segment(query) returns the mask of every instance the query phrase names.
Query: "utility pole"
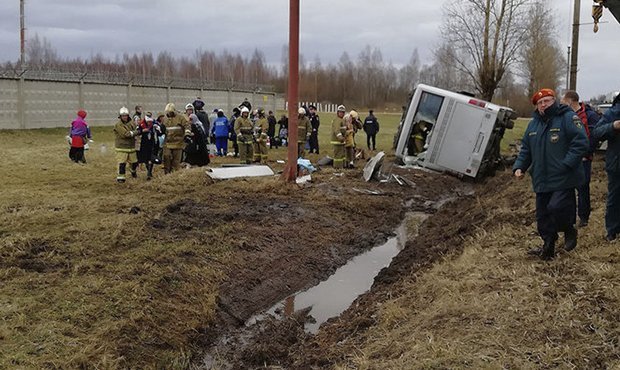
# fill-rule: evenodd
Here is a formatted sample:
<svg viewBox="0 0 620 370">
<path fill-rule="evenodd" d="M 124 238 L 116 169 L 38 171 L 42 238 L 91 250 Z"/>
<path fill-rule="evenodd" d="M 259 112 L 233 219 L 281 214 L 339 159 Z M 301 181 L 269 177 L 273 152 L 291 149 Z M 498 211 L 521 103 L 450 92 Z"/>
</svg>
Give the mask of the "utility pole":
<svg viewBox="0 0 620 370">
<path fill-rule="evenodd" d="M 24 16 L 25 4 L 25 0 L 20 0 L 20 68 L 24 68 L 25 64 L 25 20 Z"/>
<path fill-rule="evenodd" d="M 569 84 L 570 86 L 570 66 L 571 52 L 571 48 L 569 45 L 567 48 L 567 56 L 566 63 L 567 61 L 566 70 L 566 90 L 568 90 L 570 89 Z"/>
<path fill-rule="evenodd" d="M 581 0 L 574 0 L 574 8 L 572 40 L 571 56 L 570 67 L 570 78 L 569 89 L 576 91 L 577 76 L 578 58 L 579 29 L 580 25 L 580 12 Z"/>
<path fill-rule="evenodd" d="M 295 182 L 297 175 L 297 145 L 298 105 L 299 59 L 299 20 L 300 22 L 299 8 L 300 0 L 290 0 L 289 31 L 289 65 L 288 88 L 288 112 L 289 116 L 288 137 L 288 149 L 287 164 L 283 173 L 283 177 L 286 182 Z"/>
</svg>

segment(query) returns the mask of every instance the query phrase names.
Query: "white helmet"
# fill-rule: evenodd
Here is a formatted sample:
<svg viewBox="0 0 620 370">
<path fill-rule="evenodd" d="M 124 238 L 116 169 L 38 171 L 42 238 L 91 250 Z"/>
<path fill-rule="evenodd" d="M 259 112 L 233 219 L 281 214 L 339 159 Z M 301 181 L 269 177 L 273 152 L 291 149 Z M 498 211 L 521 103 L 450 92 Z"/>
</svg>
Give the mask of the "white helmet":
<svg viewBox="0 0 620 370">
<path fill-rule="evenodd" d="M 176 111 L 174 103 L 168 103 L 165 108 L 165 112 L 167 113 Z"/>
<path fill-rule="evenodd" d="M 306 114 L 306 110 L 302 107 L 301 106 L 298 110 L 298 114 L 302 114 L 304 115 Z"/>
<path fill-rule="evenodd" d="M 119 115 L 128 115 L 130 114 L 128 108 L 126 107 L 121 107 L 119 111 Z"/>
<path fill-rule="evenodd" d="M 244 105 L 241 109 L 241 113 L 249 113 L 249 109 L 246 107 Z"/>
<path fill-rule="evenodd" d="M 345 106 L 344 105 L 340 105 L 337 107 L 337 111 L 341 112 L 345 112 L 346 110 Z"/>
<path fill-rule="evenodd" d="M 187 109 L 191 109 L 194 110 L 194 106 L 190 103 L 188 103 L 185 107 L 186 111 Z"/>
</svg>

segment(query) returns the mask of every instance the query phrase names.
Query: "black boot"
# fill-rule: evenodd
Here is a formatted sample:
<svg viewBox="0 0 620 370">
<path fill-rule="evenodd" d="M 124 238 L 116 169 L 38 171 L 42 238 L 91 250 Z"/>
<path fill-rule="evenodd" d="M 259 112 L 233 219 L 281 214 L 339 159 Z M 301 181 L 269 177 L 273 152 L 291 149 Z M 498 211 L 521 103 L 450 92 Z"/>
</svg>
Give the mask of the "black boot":
<svg viewBox="0 0 620 370">
<path fill-rule="evenodd" d="M 547 261 L 553 259 L 555 254 L 555 239 L 547 239 L 544 244 L 543 247 L 540 257 L 543 260 Z"/>
<path fill-rule="evenodd" d="M 132 178 L 137 178 L 137 171 L 138 163 L 132 163 L 131 166 L 131 174 Z"/>
<path fill-rule="evenodd" d="M 565 240 L 565 244 L 564 248 L 567 252 L 572 250 L 576 248 L 577 244 L 577 238 L 578 234 L 577 229 L 571 226 L 569 230 L 567 230 L 564 234 Z"/>
<path fill-rule="evenodd" d="M 148 163 L 146 164 L 147 172 L 147 180 L 151 180 L 152 178 L 153 163 Z"/>
<path fill-rule="evenodd" d="M 123 183 L 125 182 L 126 164 L 127 163 L 120 163 L 119 165 L 119 169 L 117 179 L 116 179 L 118 183 Z"/>
</svg>

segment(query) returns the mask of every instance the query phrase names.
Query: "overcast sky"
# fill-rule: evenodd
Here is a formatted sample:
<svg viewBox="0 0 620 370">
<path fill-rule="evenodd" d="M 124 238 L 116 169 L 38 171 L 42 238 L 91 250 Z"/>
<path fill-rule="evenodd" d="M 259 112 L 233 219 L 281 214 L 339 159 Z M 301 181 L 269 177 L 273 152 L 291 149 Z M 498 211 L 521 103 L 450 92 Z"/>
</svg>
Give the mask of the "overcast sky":
<svg viewBox="0 0 620 370">
<path fill-rule="evenodd" d="M 198 49 L 220 51 L 227 50 L 248 55 L 256 48 L 263 50 L 269 63 L 279 63 L 282 58 L 282 48 L 288 41 L 288 1 L 282 0 L 183 0 L 26 0 L 27 37 L 36 33 L 47 38 L 63 57 L 88 57 L 99 52 L 110 58 L 129 52 L 151 51 L 155 54 L 163 50 L 190 56 Z M 359 0 L 355 1 L 301 0 L 301 24 L 300 51 L 308 61 L 313 61 L 318 55 L 323 63 L 336 62 L 345 49 L 354 58 L 366 44 L 379 47 L 385 60 L 400 65 L 407 63 L 413 51 L 417 47 L 423 63 L 430 62 L 432 49 L 440 42 L 441 0 Z M 620 90 L 620 79 L 617 66 L 620 61 L 620 26 L 610 13 L 606 12 L 599 33 L 595 35 L 590 24 L 581 27 L 578 90 L 585 99 L 603 93 Z M 19 59 L 19 0 L 0 0 L 0 61 L 14 61 Z M 563 48 L 569 45 L 572 0 L 549 0 L 560 22 L 557 36 Z M 582 0 L 582 23 L 591 22 L 591 0 Z"/>
</svg>

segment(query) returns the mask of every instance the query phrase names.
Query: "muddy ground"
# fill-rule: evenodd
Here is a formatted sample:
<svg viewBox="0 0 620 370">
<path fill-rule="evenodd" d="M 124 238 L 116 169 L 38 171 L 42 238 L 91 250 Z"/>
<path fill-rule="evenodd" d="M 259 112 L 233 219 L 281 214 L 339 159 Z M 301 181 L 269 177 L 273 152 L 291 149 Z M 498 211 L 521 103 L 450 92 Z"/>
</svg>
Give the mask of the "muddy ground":
<svg viewBox="0 0 620 370">
<path fill-rule="evenodd" d="M 498 183 L 477 184 L 450 176 L 419 170 L 405 170 L 394 167 L 393 171 L 412 181 L 416 186 L 401 186 L 394 182 L 381 184 L 377 181 L 366 183 L 361 179 L 361 170 L 348 171 L 342 177 L 330 169 L 314 176 L 314 182 L 299 190 L 303 200 L 286 193 L 247 198 L 247 194 L 231 195 L 225 204 L 199 204 L 188 199 L 169 205 L 162 216 L 151 221 L 152 228 L 169 238 L 185 228 L 189 232 L 221 222 L 228 222 L 236 244 L 232 261 L 239 261 L 229 267 L 218 297 L 217 319 L 204 332 L 202 337 L 205 355 L 194 363 L 197 368 L 248 368 L 268 366 L 283 366 L 293 368 L 322 367 L 332 363 L 324 354 L 324 345 L 329 346 L 338 338 L 346 337 L 353 330 L 359 330 L 370 317 L 348 312 L 343 315 L 342 325 L 329 324 L 315 337 L 304 332 L 304 322 L 313 319 L 300 312 L 285 320 L 265 319 L 248 329 L 244 325 L 249 318 L 269 308 L 289 295 L 317 284 L 353 257 L 383 243 L 390 237 L 408 212 L 424 212 L 431 215 L 422 228 L 420 238 L 409 242 L 389 268 L 382 271 L 375 284 L 387 284 L 401 274 L 429 265 L 447 250 L 434 247 L 441 241 L 456 238 L 453 248 L 458 248 L 458 237 L 474 226 L 479 215 L 466 212 L 478 192 L 492 191 Z M 361 194 L 358 190 L 378 190 L 379 195 Z M 175 219 L 174 223 L 165 223 L 162 219 Z M 323 346 L 321 338 L 330 338 Z"/>
</svg>

